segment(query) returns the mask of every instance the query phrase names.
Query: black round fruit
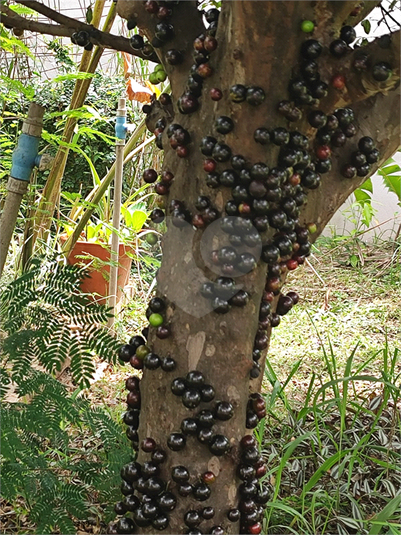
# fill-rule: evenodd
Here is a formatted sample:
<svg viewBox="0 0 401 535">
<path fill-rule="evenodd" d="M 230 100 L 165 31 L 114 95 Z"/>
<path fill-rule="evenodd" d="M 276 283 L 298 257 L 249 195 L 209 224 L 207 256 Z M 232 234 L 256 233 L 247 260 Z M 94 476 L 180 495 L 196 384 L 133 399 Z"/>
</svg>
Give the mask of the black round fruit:
<svg viewBox="0 0 401 535">
<path fill-rule="evenodd" d="M 247 94 L 247 89 L 244 85 L 240 84 L 234 84 L 230 89 L 229 95 L 231 100 L 234 102 L 239 103 L 245 101 Z"/>
<path fill-rule="evenodd" d="M 270 134 L 268 129 L 262 127 L 255 129 L 254 136 L 254 140 L 259 143 L 263 145 L 267 145 L 270 141 Z"/>
<path fill-rule="evenodd" d="M 164 530 L 168 527 L 169 523 L 169 520 L 167 515 L 163 514 L 159 514 L 157 517 L 152 520 L 152 527 L 160 531 Z"/>
<path fill-rule="evenodd" d="M 211 453 L 217 456 L 221 456 L 228 452 L 230 448 L 230 444 L 227 438 L 223 435 L 217 434 L 219 435 L 214 435 L 209 445 L 209 449 Z"/>
<path fill-rule="evenodd" d="M 265 93 L 263 89 L 259 87 L 252 87 L 254 86 L 247 88 L 246 95 L 246 101 L 253 106 L 257 106 L 263 103 L 265 99 Z"/>
<path fill-rule="evenodd" d="M 379 150 L 375 148 L 376 149 L 374 149 L 366 155 L 367 161 L 370 164 L 376 163 L 379 160 L 380 154 Z"/>
<path fill-rule="evenodd" d="M 319 110 L 315 110 L 315 111 L 310 112 L 308 116 L 308 120 L 310 125 L 315 128 L 321 128 L 325 126 L 327 122 L 327 117 L 325 113 L 323 111 Z"/>
<path fill-rule="evenodd" d="M 205 384 L 201 387 L 200 391 L 201 395 L 201 398 L 203 402 L 209 402 L 213 400 L 215 396 L 215 392 L 214 388 L 210 385 Z"/>
<path fill-rule="evenodd" d="M 174 395 L 178 396 L 182 396 L 186 390 L 187 386 L 185 379 L 183 378 L 178 377 L 173 380 L 171 384 L 171 390 Z"/>
<path fill-rule="evenodd" d="M 193 488 L 193 495 L 196 501 L 203 501 L 207 500 L 210 496 L 211 495 L 211 491 L 210 487 L 206 484 L 202 482 L 195 484 Z"/>
<path fill-rule="evenodd" d="M 232 418 L 234 414 L 234 408 L 232 404 L 230 402 L 222 401 L 223 402 L 218 402 L 215 407 L 215 417 L 220 420 L 224 420 L 222 421 L 228 420 Z"/>
<path fill-rule="evenodd" d="M 272 142 L 273 143 L 279 146 L 283 145 L 288 144 L 290 139 L 290 135 L 288 131 L 285 128 L 281 127 L 277 127 L 271 131 L 270 138 Z"/>
<path fill-rule="evenodd" d="M 144 366 L 148 369 L 153 370 L 157 369 L 160 366 L 161 362 L 160 357 L 154 353 L 148 353 L 143 360 L 143 362 Z"/>
<path fill-rule="evenodd" d="M 388 80 L 390 78 L 392 74 L 392 70 L 390 65 L 386 62 L 378 62 L 373 66 L 372 71 L 372 76 L 375 80 L 380 82 Z"/>
<path fill-rule="evenodd" d="M 137 50 L 143 48 L 144 46 L 144 41 L 143 37 L 138 34 L 134 34 L 130 39 L 130 46 L 135 49 Z"/>
<path fill-rule="evenodd" d="M 323 48 L 320 42 L 314 39 L 311 39 L 304 41 L 301 46 L 301 52 L 302 56 L 306 59 L 315 59 L 319 57 L 323 49 Z"/>
<path fill-rule="evenodd" d="M 189 472 L 186 467 L 182 466 L 183 465 L 179 465 L 172 468 L 172 473 L 171 473 L 173 481 L 177 483 L 182 484 L 188 482 L 190 476 Z"/>
<path fill-rule="evenodd" d="M 228 161 L 231 157 L 232 154 L 229 146 L 223 143 L 216 143 L 216 144 L 213 149 L 212 153 L 212 157 L 218 162 L 224 162 Z"/>
<path fill-rule="evenodd" d="M 329 49 L 331 54 L 335 57 L 337 58 L 341 58 L 342 57 L 347 53 L 348 49 L 347 43 L 342 39 L 336 39 L 330 43 Z"/>
<path fill-rule="evenodd" d="M 371 137 L 367 136 L 363 136 L 358 142 L 358 147 L 360 151 L 366 155 L 370 153 L 374 150 L 375 146 L 374 140 Z"/>
<path fill-rule="evenodd" d="M 169 448 L 173 451 L 179 451 L 183 449 L 185 447 L 186 443 L 186 439 L 184 435 L 180 433 L 173 433 L 171 434 L 170 434 L 167 440 L 167 444 Z"/>
<path fill-rule="evenodd" d="M 216 131 L 224 135 L 229 133 L 233 130 L 234 126 L 234 123 L 230 117 L 226 116 L 221 116 L 216 119 L 215 123 L 215 127 Z"/>
<path fill-rule="evenodd" d="M 119 534 L 132 534 L 134 530 L 134 523 L 131 518 L 124 517 L 120 518 L 118 522 L 116 527 L 118 535 Z"/>
<path fill-rule="evenodd" d="M 161 363 L 160 365 L 162 370 L 168 372 L 169 372 L 173 371 L 176 367 L 176 362 L 173 358 L 169 357 L 164 357 L 161 359 Z"/>
<path fill-rule="evenodd" d="M 197 414 L 197 418 L 198 422 L 201 427 L 211 428 L 214 425 L 215 421 L 213 412 L 207 409 L 203 409 Z"/>
<path fill-rule="evenodd" d="M 172 511 L 176 506 L 177 501 L 176 498 L 173 493 L 169 492 L 165 492 L 163 493 L 157 497 L 157 502 L 160 509 L 164 511 Z"/>
<path fill-rule="evenodd" d="M 198 430 L 197 437 L 198 441 L 203 444 L 210 444 L 213 438 L 213 432 L 211 428 L 202 428 Z"/>
<path fill-rule="evenodd" d="M 184 522 L 187 526 L 191 528 L 195 527 L 199 525 L 202 519 L 198 511 L 194 510 L 190 510 L 185 513 L 184 518 Z"/>
<path fill-rule="evenodd" d="M 195 408 L 200 404 L 201 400 L 201 396 L 199 390 L 198 390 L 194 388 L 190 388 L 186 390 L 185 391 L 182 396 L 182 402 L 184 406 L 191 409 Z"/>
<path fill-rule="evenodd" d="M 348 25 L 342 27 L 340 33 L 340 38 L 347 44 L 351 44 L 356 38 L 356 33 L 353 27 Z"/>
</svg>

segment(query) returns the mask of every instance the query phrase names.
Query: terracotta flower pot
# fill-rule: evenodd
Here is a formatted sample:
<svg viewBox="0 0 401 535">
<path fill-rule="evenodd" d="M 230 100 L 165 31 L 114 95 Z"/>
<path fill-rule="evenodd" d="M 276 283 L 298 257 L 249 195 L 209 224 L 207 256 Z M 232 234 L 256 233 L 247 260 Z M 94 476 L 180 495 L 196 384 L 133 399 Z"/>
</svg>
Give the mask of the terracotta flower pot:
<svg viewBox="0 0 401 535">
<path fill-rule="evenodd" d="M 77 241 L 67 258 L 67 262 L 71 265 L 80 264 L 81 266 L 88 265 L 90 276 L 84 279 L 81 284 L 81 290 L 85 293 L 94 294 L 92 298 L 100 304 L 106 304 L 109 290 L 110 265 L 104 265 L 110 261 L 110 248 L 96 243 Z M 119 302 L 122 296 L 122 291 L 127 284 L 129 277 L 132 262 L 132 258 L 127 253 L 133 254 L 135 250 L 131 247 L 120 243 L 119 248 L 119 263 L 117 285 L 117 302 Z M 99 259 L 101 266 L 95 264 L 94 258 Z M 61 242 L 66 241 L 66 237 L 61 236 Z M 89 258 L 80 258 L 85 256 Z"/>
</svg>

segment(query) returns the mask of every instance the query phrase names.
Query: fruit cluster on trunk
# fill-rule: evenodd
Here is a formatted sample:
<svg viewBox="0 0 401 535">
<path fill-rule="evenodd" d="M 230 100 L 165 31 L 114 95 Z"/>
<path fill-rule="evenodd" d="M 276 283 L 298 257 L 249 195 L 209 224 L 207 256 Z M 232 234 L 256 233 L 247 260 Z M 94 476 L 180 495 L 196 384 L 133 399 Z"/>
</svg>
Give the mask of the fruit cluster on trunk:
<svg viewBox="0 0 401 535">
<path fill-rule="evenodd" d="M 280 16 L 275 2 L 232 3 L 230 7 L 203 12 L 205 27 L 193 38 L 192 51 L 179 47 L 182 31 L 173 22 L 190 2 L 126 2 L 128 26 L 132 30 L 145 12 L 148 41 L 138 34 L 131 36 L 132 47 L 151 54 L 156 50 L 164 66 L 154 73 L 168 72 L 174 92 L 143 108 L 159 148 L 165 151 L 163 170 L 146 169 L 142 181 L 153 185 L 161 201 L 150 217 L 155 225 L 167 220 L 163 263 L 158 276 L 158 296 L 151 299 L 146 315 L 150 325 L 120 349 L 119 359 L 144 372 L 141 382 L 134 376 L 127 378 L 127 434 L 138 456 L 121 470 L 123 500 L 115 505 L 119 520 L 110 527 L 110 533 L 152 532 L 163 529 L 171 533 L 261 533 L 265 505 L 271 495 L 266 466 L 252 431 L 267 414 L 263 397 L 258 393 L 270 332 L 299 300 L 297 292 L 281 292 L 287 273 L 302 265 L 325 221 L 308 219 L 311 204 L 316 203 L 327 176 L 337 181 L 339 190 L 347 181 L 366 178 L 382 156 L 373 139 L 362 130 L 353 107 L 344 98 L 347 79 L 340 64 L 353 56 L 353 72 L 380 84 L 391 80 L 392 65 L 364 54 L 355 54 L 351 46 L 356 37 L 353 27 L 345 24 L 328 39 L 313 36 L 319 32 L 311 16 L 312 6 L 301 9 L 296 2 L 288 2 L 280 15 L 286 30 L 297 35 L 284 52 L 279 39 L 273 40 L 272 12 Z M 255 35 L 267 51 L 249 61 Z M 283 60 L 288 77 L 277 74 Z M 329 77 L 324 62 L 332 66 Z M 253 21 L 248 29 L 245 14 Z"/>
</svg>

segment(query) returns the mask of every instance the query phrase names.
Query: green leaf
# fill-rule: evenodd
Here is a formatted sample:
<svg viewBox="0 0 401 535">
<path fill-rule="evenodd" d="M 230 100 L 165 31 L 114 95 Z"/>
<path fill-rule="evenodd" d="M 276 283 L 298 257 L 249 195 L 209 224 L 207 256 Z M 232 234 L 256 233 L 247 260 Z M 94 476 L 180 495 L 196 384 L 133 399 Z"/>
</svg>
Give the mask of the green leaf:
<svg viewBox="0 0 401 535">
<path fill-rule="evenodd" d="M 366 34 L 369 34 L 371 29 L 371 24 L 369 20 L 367 19 L 366 19 L 362 21 L 361 24 L 363 27 Z"/>
<path fill-rule="evenodd" d="M 147 218 L 147 213 L 139 210 L 135 210 L 131 216 L 131 220 L 129 225 L 126 226 L 128 226 L 133 230 L 137 232 L 138 231 L 142 228 Z"/>
<path fill-rule="evenodd" d="M 384 526 L 383 524 L 389 520 L 395 512 L 399 510 L 401 503 L 401 494 L 398 494 L 383 508 L 381 512 L 377 513 L 374 519 L 371 520 L 373 524 L 369 532 L 369 535 L 379 535 L 381 531 Z"/>
<path fill-rule="evenodd" d="M 94 74 L 93 73 L 83 72 L 78 72 L 74 73 L 71 73 L 60 75 L 54 78 L 51 82 L 54 83 L 62 82 L 68 80 L 73 80 L 86 79 L 93 78 Z"/>
<path fill-rule="evenodd" d="M 398 199 L 400 206 L 401 204 L 401 169 L 399 165 L 391 158 L 378 170 L 378 174 L 382 176 L 384 184 L 388 190 L 396 195 Z"/>
</svg>

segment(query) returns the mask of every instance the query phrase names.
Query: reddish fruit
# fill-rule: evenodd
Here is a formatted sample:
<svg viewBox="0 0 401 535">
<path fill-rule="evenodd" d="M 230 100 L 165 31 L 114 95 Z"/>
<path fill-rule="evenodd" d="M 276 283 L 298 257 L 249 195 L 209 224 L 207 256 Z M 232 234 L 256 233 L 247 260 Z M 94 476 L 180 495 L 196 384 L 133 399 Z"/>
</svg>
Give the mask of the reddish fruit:
<svg viewBox="0 0 401 535">
<path fill-rule="evenodd" d="M 274 299 L 274 293 L 270 291 L 264 291 L 263 296 L 263 300 L 265 301 L 272 302 Z"/>
<path fill-rule="evenodd" d="M 326 160 L 330 158 L 331 154 L 331 150 L 329 146 L 327 145 L 323 145 L 316 148 L 316 153 L 317 157 L 321 160 Z"/>
<path fill-rule="evenodd" d="M 240 442 L 240 446 L 245 449 L 246 448 L 255 447 L 256 445 L 256 440 L 253 435 L 248 434 L 243 437 Z"/>
<path fill-rule="evenodd" d="M 178 145 L 176 149 L 176 153 L 180 158 L 184 158 L 188 156 L 189 152 L 188 148 L 182 145 Z"/>
<path fill-rule="evenodd" d="M 268 278 L 266 285 L 266 289 L 269 291 L 274 293 L 275 295 L 280 289 L 281 285 L 281 281 L 279 277 Z"/>
<path fill-rule="evenodd" d="M 153 0 L 149 0 L 145 2 L 145 10 L 150 13 L 154 14 L 158 12 L 159 10 L 158 2 Z"/>
<path fill-rule="evenodd" d="M 129 407 L 133 409 L 139 409 L 141 404 L 141 399 L 140 392 L 138 391 L 130 391 L 127 396 L 126 400 Z"/>
<path fill-rule="evenodd" d="M 161 175 L 161 179 L 163 183 L 168 184 L 170 184 L 172 181 L 174 177 L 174 176 L 171 172 L 167 171 L 163 171 Z"/>
<path fill-rule="evenodd" d="M 261 533 L 262 527 L 261 523 L 257 522 L 258 523 L 253 524 L 248 527 L 248 530 L 249 534 L 253 535 L 257 535 Z"/>
<path fill-rule="evenodd" d="M 264 410 L 259 411 L 256 413 L 258 418 L 259 418 L 259 420 L 263 419 L 267 414 L 266 409 L 262 409 Z"/>
<path fill-rule="evenodd" d="M 354 11 L 351 11 L 350 16 L 358 16 L 361 11 L 363 7 L 363 4 L 361 3 L 352 10 Z"/>
<path fill-rule="evenodd" d="M 300 184 L 301 182 L 301 177 L 299 173 L 294 173 L 288 180 L 288 181 L 292 186 L 296 186 Z"/>
<path fill-rule="evenodd" d="M 195 214 L 192 219 L 192 225 L 196 228 L 201 229 L 205 227 L 205 222 L 201 214 Z"/>
<path fill-rule="evenodd" d="M 289 259 L 286 263 L 286 265 L 287 269 L 291 271 L 296 269 L 298 267 L 298 263 L 297 261 L 293 259 Z"/>
<path fill-rule="evenodd" d="M 238 211 L 240 214 L 247 215 L 251 213 L 251 206 L 247 203 L 241 203 L 238 207 Z"/>
<path fill-rule="evenodd" d="M 293 256 L 293 258 L 298 264 L 299 265 L 303 265 L 305 261 L 305 257 L 301 256 Z"/>
<path fill-rule="evenodd" d="M 204 44 L 205 39 L 202 37 L 198 37 L 194 40 L 193 45 L 194 49 L 197 51 L 201 52 L 205 51 Z"/>
<path fill-rule="evenodd" d="M 213 70 L 211 66 L 207 63 L 202 63 L 204 64 L 200 64 L 197 69 L 197 73 L 203 78 L 207 78 L 213 75 Z"/>
<path fill-rule="evenodd" d="M 169 8 L 165 6 L 160 6 L 157 13 L 157 17 L 161 20 L 163 20 L 169 18 L 172 14 L 172 10 Z"/>
<path fill-rule="evenodd" d="M 261 478 L 266 474 L 267 470 L 267 469 L 265 464 L 261 464 L 261 465 L 256 467 L 256 471 L 255 474 L 256 478 L 260 479 Z"/>
<path fill-rule="evenodd" d="M 156 448 L 156 444 L 155 440 L 149 437 L 148 437 L 141 441 L 141 448 L 145 453 L 149 453 L 153 452 Z"/>
<path fill-rule="evenodd" d="M 212 484 L 215 482 L 216 478 L 215 474 L 209 470 L 202 475 L 202 480 L 208 485 Z"/>
<path fill-rule="evenodd" d="M 155 192 L 159 195 L 165 195 L 167 194 L 169 190 L 169 186 L 168 185 L 161 182 L 159 182 L 155 184 Z"/>
<path fill-rule="evenodd" d="M 203 167 L 204 171 L 208 173 L 214 172 L 216 169 L 217 164 L 215 160 L 211 159 L 206 159 L 204 162 Z"/>
<path fill-rule="evenodd" d="M 138 358 L 135 354 L 134 356 L 132 356 L 130 360 L 130 364 L 133 368 L 138 369 L 138 370 L 143 369 L 143 359 Z"/>
<path fill-rule="evenodd" d="M 164 129 L 158 128 L 156 128 L 153 133 L 156 137 L 162 133 L 163 133 Z"/>
<path fill-rule="evenodd" d="M 340 90 L 344 89 L 346 80 L 344 76 L 338 74 L 333 77 L 331 81 L 331 85 L 335 88 L 339 90 Z"/>
<path fill-rule="evenodd" d="M 210 91 L 210 96 L 213 101 L 217 101 L 221 100 L 222 96 L 223 96 L 222 91 L 218 88 L 212 88 Z"/>
<path fill-rule="evenodd" d="M 207 36 L 204 41 L 204 47 L 206 51 L 210 53 L 216 50 L 218 44 L 217 40 L 213 37 L 211 36 Z"/>
</svg>

